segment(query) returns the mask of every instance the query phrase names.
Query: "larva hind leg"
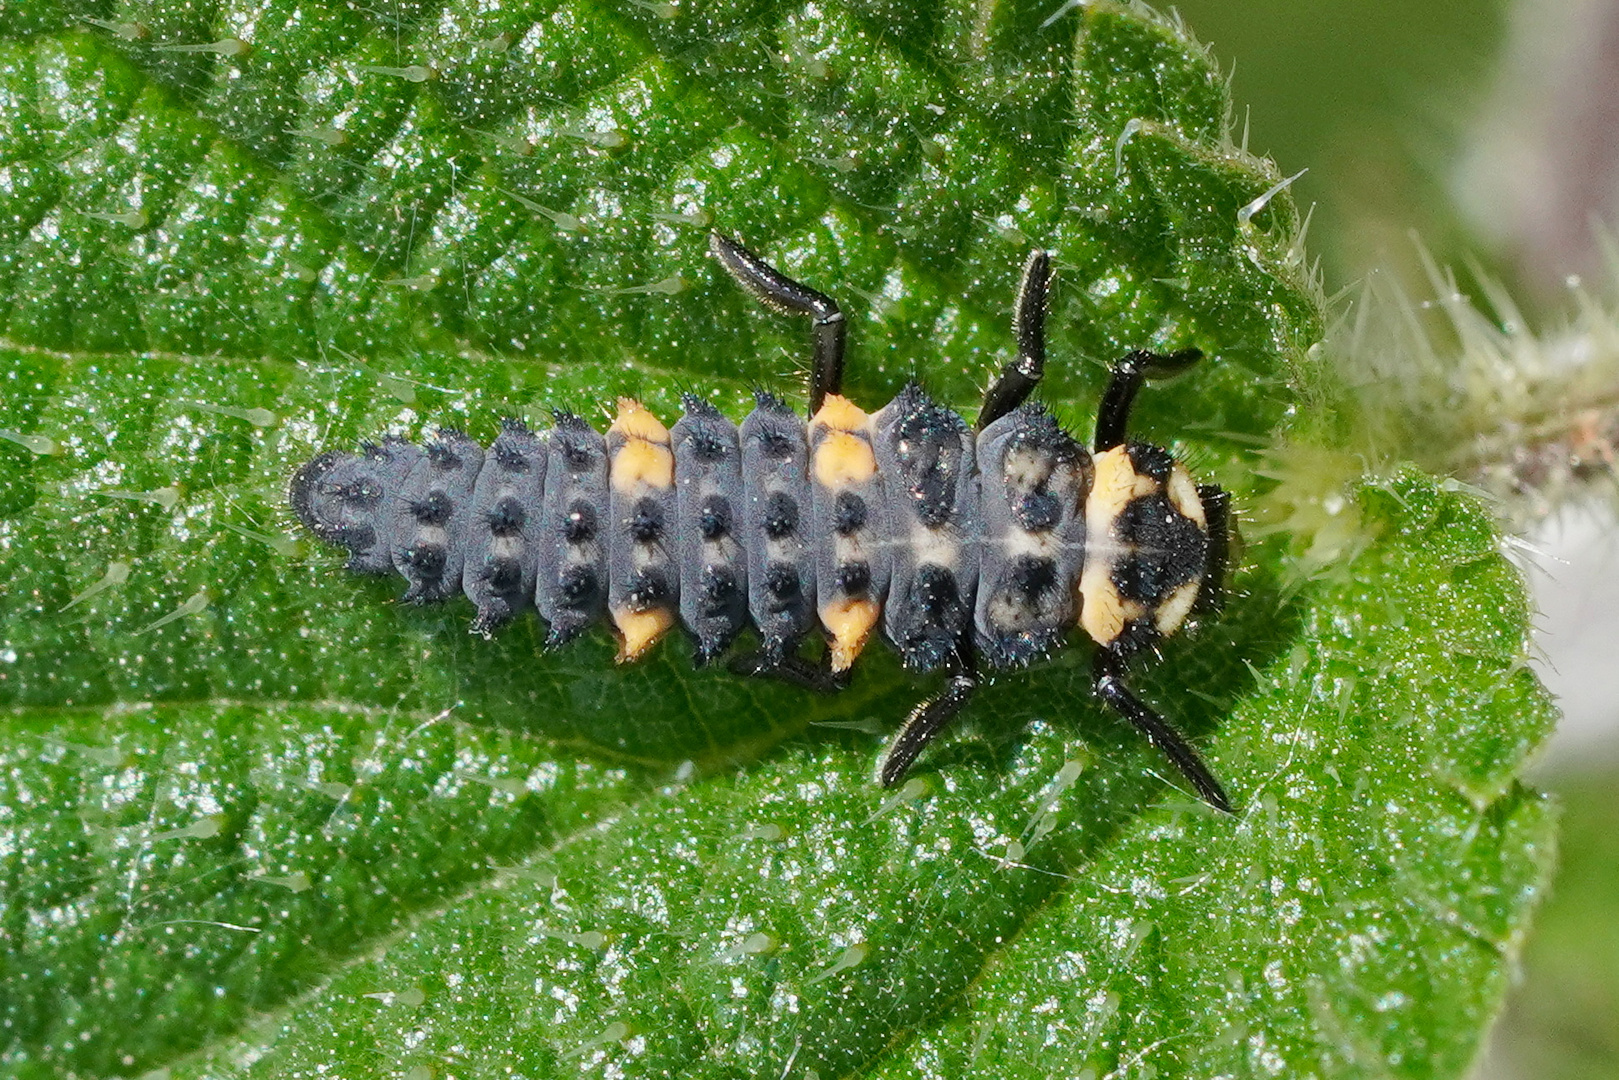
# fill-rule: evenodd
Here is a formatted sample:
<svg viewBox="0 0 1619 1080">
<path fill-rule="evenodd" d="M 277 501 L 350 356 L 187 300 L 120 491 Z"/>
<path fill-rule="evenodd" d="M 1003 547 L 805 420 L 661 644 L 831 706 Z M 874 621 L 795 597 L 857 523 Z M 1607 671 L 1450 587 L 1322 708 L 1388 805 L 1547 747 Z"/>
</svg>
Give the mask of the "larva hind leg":
<svg viewBox="0 0 1619 1080">
<path fill-rule="evenodd" d="M 1036 248 L 1030 255 L 1025 265 L 1015 307 L 1014 329 L 1017 345 L 1017 357 L 1006 365 L 986 392 L 976 424 L 977 430 L 981 431 L 1022 404 L 1043 378 L 1045 362 L 1045 325 L 1048 309 L 1051 260 L 1048 252 Z"/>
<path fill-rule="evenodd" d="M 1152 744 L 1159 749 L 1192 785 L 1202 799 L 1216 809 L 1229 814 L 1235 812 L 1226 792 L 1185 738 L 1164 718 L 1139 700 L 1124 683 L 1124 659 L 1106 647 L 1097 650 L 1094 669 L 1096 693 L 1112 708 L 1145 735 Z"/>
<path fill-rule="evenodd" d="M 892 787 L 901 781 L 922 751 L 965 709 L 981 682 L 977 653 L 968 646 L 959 651 L 948 682 L 942 691 L 919 704 L 911 713 L 885 753 L 879 774 L 882 786 Z"/>
<path fill-rule="evenodd" d="M 1167 354 L 1158 354 L 1143 350 L 1133 350 L 1115 363 L 1098 411 L 1094 450 L 1099 453 L 1125 443 L 1128 419 L 1138 392 L 1146 380 L 1170 377 L 1183 371 L 1202 358 L 1202 352 L 1194 347 Z"/>
<path fill-rule="evenodd" d="M 764 651 L 755 651 L 736 656 L 729 661 L 728 668 L 733 674 L 744 677 L 772 679 L 818 693 L 829 694 L 847 689 L 850 679 L 849 671 L 834 672 L 831 668 L 829 651 L 817 663 L 792 654 L 773 661 Z"/>
<path fill-rule="evenodd" d="M 809 395 L 809 416 L 814 417 L 828 395 L 840 394 L 845 352 L 846 320 L 837 303 L 829 297 L 786 276 L 735 240 L 716 232 L 710 235 L 710 248 L 715 257 L 741 286 L 767 307 L 785 314 L 809 315 L 813 319 L 814 353 Z"/>
</svg>

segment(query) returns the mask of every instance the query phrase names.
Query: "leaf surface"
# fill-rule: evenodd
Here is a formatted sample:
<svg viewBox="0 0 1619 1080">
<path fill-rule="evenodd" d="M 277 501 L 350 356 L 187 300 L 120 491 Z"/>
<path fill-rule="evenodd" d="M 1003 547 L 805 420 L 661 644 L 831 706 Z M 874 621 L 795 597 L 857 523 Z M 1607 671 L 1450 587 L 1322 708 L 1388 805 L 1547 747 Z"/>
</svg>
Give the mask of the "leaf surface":
<svg viewBox="0 0 1619 1080">
<path fill-rule="evenodd" d="M 1143 396 L 1135 428 L 1251 502 L 1263 491 L 1254 453 L 1295 417 L 1321 315 L 1276 171 L 1232 145 L 1219 70 L 1174 25 L 1138 9 L 1097 2 L 1060 16 L 1028 4 L 542 3 L 333 7 L 130 3 L 92 17 L 46 2 L 0 14 L 0 391 L 0 758 L 0 1018 L 5 1066 L 21 1075 L 304 1073 L 767 1076 L 1001 1074 L 1457 1075 L 1493 1008 L 1549 856 L 1546 805 L 1512 778 L 1552 715 L 1523 658 L 1525 600 L 1484 519 L 1465 499 L 1414 475 L 1357 494 L 1374 542 L 1338 576 L 1289 592 L 1278 540 L 1255 548 L 1222 621 L 1168 645 L 1140 688 L 1200 742 L 1245 809 L 1227 820 L 1179 792 L 1157 755 L 1091 699 L 1084 648 L 995 681 L 897 797 L 873 785 L 877 739 L 926 692 L 878 648 L 836 699 L 692 667 L 683 641 L 620 669 L 604 637 L 545 654 L 532 619 L 487 642 L 467 635 L 468 609 L 395 606 L 396 583 L 356 580 L 299 533 L 283 502 L 286 476 L 319 450 L 453 426 L 488 441 L 504 414 L 542 422 L 552 406 L 598 416 L 616 394 L 636 395 L 672 419 L 683 391 L 702 391 L 738 418 L 754 385 L 794 392 L 805 329 L 756 310 L 703 254 L 709 226 L 739 235 L 852 313 L 851 395 L 874 407 L 914 374 L 964 410 L 1012 349 L 1007 308 L 1028 247 L 1051 247 L 1060 267 L 1045 399 L 1077 430 L 1088 429 L 1107 360 L 1131 348 L 1200 346 L 1212 360 Z"/>
</svg>

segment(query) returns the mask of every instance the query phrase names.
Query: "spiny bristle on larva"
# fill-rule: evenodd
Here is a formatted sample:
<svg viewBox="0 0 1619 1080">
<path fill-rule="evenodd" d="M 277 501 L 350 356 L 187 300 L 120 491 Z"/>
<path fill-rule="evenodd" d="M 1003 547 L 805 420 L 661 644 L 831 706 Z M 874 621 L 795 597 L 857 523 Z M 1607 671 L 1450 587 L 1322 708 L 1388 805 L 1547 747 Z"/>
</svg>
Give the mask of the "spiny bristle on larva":
<svg viewBox="0 0 1619 1080">
<path fill-rule="evenodd" d="M 722 415 L 719 409 L 710 401 L 696 394 L 687 392 L 682 394 L 680 398 L 681 404 L 685 414 L 706 419 L 721 419 Z"/>
<path fill-rule="evenodd" d="M 780 414 L 794 415 L 795 411 L 790 404 L 780 397 L 761 388 L 755 388 L 752 393 L 756 408 L 766 412 Z"/>
</svg>

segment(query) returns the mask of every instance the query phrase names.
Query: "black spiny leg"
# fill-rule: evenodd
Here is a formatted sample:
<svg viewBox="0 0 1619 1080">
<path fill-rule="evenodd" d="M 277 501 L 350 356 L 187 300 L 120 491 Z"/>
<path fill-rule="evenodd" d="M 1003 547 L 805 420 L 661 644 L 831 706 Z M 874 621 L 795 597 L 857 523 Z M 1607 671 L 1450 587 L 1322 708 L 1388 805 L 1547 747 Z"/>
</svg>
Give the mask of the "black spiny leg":
<svg viewBox="0 0 1619 1080">
<path fill-rule="evenodd" d="M 1145 380 L 1163 378 L 1178 374 L 1202 358 L 1201 350 L 1189 348 L 1165 355 L 1141 350 L 1132 351 L 1115 363 L 1099 408 L 1094 448 L 1098 453 L 1125 443 L 1127 422 L 1136 396 Z"/>
<path fill-rule="evenodd" d="M 1231 545 L 1230 495 L 1217 485 L 1198 485 L 1196 490 L 1203 507 L 1207 524 L 1207 545 L 1203 575 L 1199 588 L 1195 608 L 1200 611 L 1217 611 L 1224 606 Z"/>
<path fill-rule="evenodd" d="M 773 661 L 763 650 L 737 655 L 728 664 L 728 668 L 734 675 L 773 679 L 818 693 L 836 693 L 848 688 L 849 672 L 832 672 L 830 664 L 830 652 L 825 653 L 819 663 L 806 660 L 796 655 L 788 655 Z"/>
<path fill-rule="evenodd" d="M 1047 316 L 1051 262 L 1049 253 L 1036 248 L 1030 255 L 1024 269 L 1015 309 L 1014 326 L 1018 352 L 1016 359 L 1005 366 L 986 393 L 976 425 L 979 431 L 1021 405 L 1042 379 L 1045 360 L 1045 323 Z"/>
<path fill-rule="evenodd" d="M 964 659 L 958 657 L 948 684 L 943 691 L 918 705 L 912 712 L 888 748 L 880 769 L 880 782 L 885 787 L 892 787 L 901 780 L 924 748 L 963 710 L 980 683 L 976 654 L 967 648 Z"/>
<path fill-rule="evenodd" d="M 843 313 L 831 298 L 785 276 L 735 240 L 716 232 L 711 234 L 710 248 L 716 258 L 741 286 L 767 307 L 786 314 L 811 315 L 813 320 L 814 354 L 809 397 L 809 413 L 812 418 L 820 409 L 826 396 L 840 393 L 844 359 L 846 324 Z"/>
<path fill-rule="evenodd" d="M 1094 668 L 1096 692 L 1105 702 L 1142 732 L 1179 770 L 1193 786 L 1203 800 L 1216 809 L 1226 813 L 1235 812 L 1226 793 L 1191 746 L 1167 721 L 1136 698 L 1123 682 L 1124 666 L 1122 659 L 1110 650 L 1103 648 L 1096 653 Z"/>
</svg>

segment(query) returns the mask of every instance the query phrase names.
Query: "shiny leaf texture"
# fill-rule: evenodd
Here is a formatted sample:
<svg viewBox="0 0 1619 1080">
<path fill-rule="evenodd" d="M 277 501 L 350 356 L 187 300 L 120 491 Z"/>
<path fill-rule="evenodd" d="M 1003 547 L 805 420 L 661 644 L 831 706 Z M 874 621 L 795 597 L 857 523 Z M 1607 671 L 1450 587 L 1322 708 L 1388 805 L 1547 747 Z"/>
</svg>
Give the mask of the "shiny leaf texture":
<svg viewBox="0 0 1619 1080">
<path fill-rule="evenodd" d="M 401 1074 L 410 1076 L 1459 1075 L 1493 1009 L 1549 857 L 1549 812 L 1513 778 L 1552 715 L 1523 659 L 1524 597 L 1468 500 L 1413 475 L 1356 493 L 1370 539 L 1352 566 L 1297 591 L 1284 586 L 1282 540 L 1252 550 L 1224 619 L 1169 644 L 1141 690 L 1196 737 L 1244 807 L 1228 820 L 1181 793 L 1158 757 L 1090 698 L 1084 647 L 998 680 L 896 795 L 871 780 L 880 737 L 927 691 L 875 647 L 848 692 L 830 699 L 693 666 L 683 641 L 619 668 L 605 636 L 547 654 L 532 619 L 487 642 L 467 635 L 468 608 L 393 605 L 396 583 L 357 580 L 298 530 L 285 507 L 285 478 L 319 450 L 453 426 L 487 441 L 507 414 L 542 424 L 553 406 L 599 418 L 617 394 L 636 395 L 672 419 L 682 391 L 704 392 L 738 418 L 754 385 L 796 393 L 805 328 L 757 310 L 704 255 L 709 227 L 739 235 L 852 313 L 850 394 L 875 407 L 913 375 L 964 410 L 1012 349 L 1007 308 L 1029 246 L 1051 247 L 1059 265 L 1046 400 L 1076 431 L 1088 428 L 1107 361 L 1131 347 L 1201 347 L 1210 361 L 1143 396 L 1136 428 L 1251 502 L 1264 492 L 1255 454 L 1298 416 L 1322 315 L 1279 173 L 1231 143 L 1223 77 L 1176 25 L 1133 5 L 696 2 L 68 4 L 45 0 L 0 11 L 0 1067 L 20 1076 Z"/>
</svg>

